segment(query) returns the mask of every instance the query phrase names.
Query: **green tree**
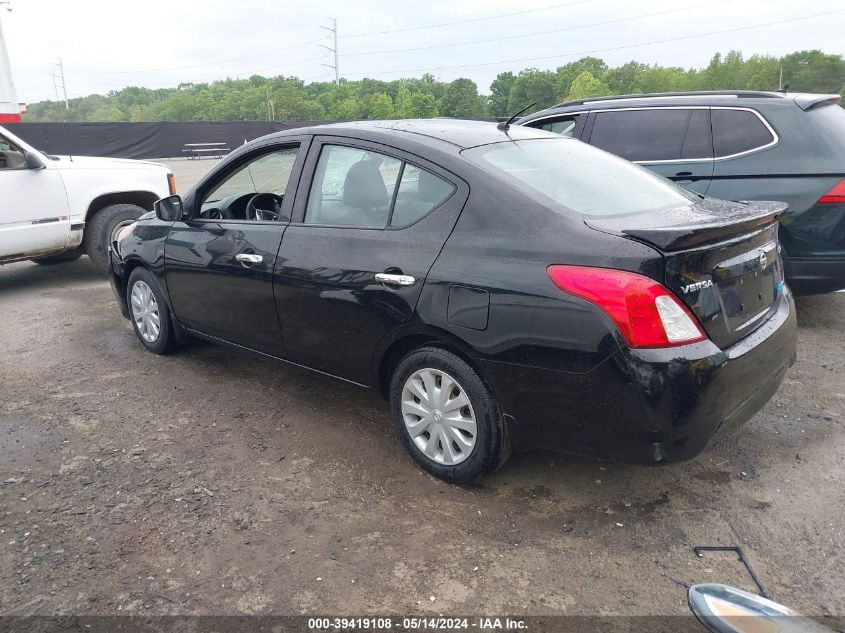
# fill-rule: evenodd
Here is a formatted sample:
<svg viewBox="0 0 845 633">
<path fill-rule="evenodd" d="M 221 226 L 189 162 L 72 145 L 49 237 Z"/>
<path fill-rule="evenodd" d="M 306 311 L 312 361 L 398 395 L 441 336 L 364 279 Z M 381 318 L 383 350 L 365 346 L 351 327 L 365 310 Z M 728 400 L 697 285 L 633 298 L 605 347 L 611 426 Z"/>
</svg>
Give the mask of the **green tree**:
<svg viewBox="0 0 845 633">
<path fill-rule="evenodd" d="M 551 72 L 534 69 L 527 69 L 519 73 L 514 82 L 511 90 L 507 113 L 512 114 L 531 104 L 535 104 L 528 112 L 544 109 L 553 105 L 557 102 L 556 97 L 555 75 Z"/>
<path fill-rule="evenodd" d="M 419 92 L 412 94 L 410 100 L 410 118 L 429 118 L 439 116 L 440 112 L 436 98 L 431 94 Z"/>
<path fill-rule="evenodd" d="M 588 98 L 591 97 L 605 96 L 609 94 L 609 90 L 608 86 L 598 79 L 593 76 L 589 71 L 584 71 L 575 77 L 570 87 L 570 91 L 567 97 L 567 100 Z"/>
<path fill-rule="evenodd" d="M 369 118 L 376 119 L 390 119 L 395 118 L 395 114 L 393 102 L 389 95 L 385 93 L 374 93 L 372 97 L 369 110 Z"/>
<path fill-rule="evenodd" d="M 440 107 L 441 113 L 445 116 L 463 118 L 471 118 L 484 115 L 484 103 L 477 90 L 477 85 L 472 80 L 465 78 L 459 78 L 450 83 L 444 94 Z"/>
<path fill-rule="evenodd" d="M 516 77 L 513 72 L 507 71 L 508 72 L 499 73 L 492 83 L 490 88 L 491 92 L 489 99 L 489 112 L 491 116 L 496 117 L 507 116 L 512 87 L 516 81 Z"/>
</svg>

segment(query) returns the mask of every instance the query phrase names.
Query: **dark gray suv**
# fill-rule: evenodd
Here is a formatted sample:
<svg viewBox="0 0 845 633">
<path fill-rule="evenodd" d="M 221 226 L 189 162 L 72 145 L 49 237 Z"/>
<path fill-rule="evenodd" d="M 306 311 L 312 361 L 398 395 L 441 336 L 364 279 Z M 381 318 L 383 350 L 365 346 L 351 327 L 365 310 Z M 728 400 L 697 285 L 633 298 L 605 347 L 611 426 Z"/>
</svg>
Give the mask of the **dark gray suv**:
<svg viewBox="0 0 845 633">
<path fill-rule="evenodd" d="M 781 219 L 780 238 L 788 283 L 797 294 L 821 293 L 845 288 L 845 112 L 837 95 L 736 91 L 635 95 L 570 101 L 522 118 L 518 123 L 574 137 L 642 165 L 707 197 L 731 200 L 779 200 L 789 203 L 789 211 Z"/>
</svg>

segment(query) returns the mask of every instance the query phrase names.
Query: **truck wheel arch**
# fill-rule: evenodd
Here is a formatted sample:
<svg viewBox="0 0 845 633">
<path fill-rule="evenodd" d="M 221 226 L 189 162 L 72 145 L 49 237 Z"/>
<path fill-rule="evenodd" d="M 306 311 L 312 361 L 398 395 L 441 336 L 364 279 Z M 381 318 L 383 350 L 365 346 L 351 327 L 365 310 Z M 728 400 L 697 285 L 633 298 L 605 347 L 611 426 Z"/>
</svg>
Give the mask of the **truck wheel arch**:
<svg viewBox="0 0 845 633">
<path fill-rule="evenodd" d="M 143 208 L 148 211 L 153 210 L 153 203 L 159 199 L 158 195 L 149 191 L 126 191 L 109 193 L 98 196 L 91 201 L 86 211 L 85 221 L 88 222 L 97 212 L 105 207 L 117 204 L 132 204 Z"/>
</svg>

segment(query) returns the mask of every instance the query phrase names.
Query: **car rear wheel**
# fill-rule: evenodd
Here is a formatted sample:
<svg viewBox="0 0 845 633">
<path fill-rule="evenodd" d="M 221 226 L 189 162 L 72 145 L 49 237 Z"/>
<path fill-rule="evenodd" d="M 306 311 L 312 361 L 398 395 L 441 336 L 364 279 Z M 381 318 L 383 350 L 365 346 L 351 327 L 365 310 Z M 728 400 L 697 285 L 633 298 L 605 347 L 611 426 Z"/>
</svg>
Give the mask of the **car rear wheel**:
<svg viewBox="0 0 845 633">
<path fill-rule="evenodd" d="M 493 471 L 507 459 L 506 431 L 500 409 L 491 391 L 474 370 L 458 356 L 439 348 L 425 347 L 412 352 L 400 362 L 394 373 L 390 390 L 391 409 L 396 430 L 409 453 L 426 471 L 439 478 L 454 483 L 466 483 L 476 480 Z"/>
<path fill-rule="evenodd" d="M 96 212 L 86 225 L 84 232 L 83 247 L 93 264 L 101 271 L 105 273 L 109 268 L 109 261 L 108 248 L 120 229 L 133 222 L 147 211 L 141 207 L 133 204 L 116 204 L 107 206 Z"/>
<path fill-rule="evenodd" d="M 165 354 L 173 349 L 175 340 L 168 307 L 153 274 L 143 268 L 137 268 L 131 273 L 127 286 L 126 300 L 131 321 L 136 334 L 141 343 L 150 351 L 157 354 Z"/>
</svg>

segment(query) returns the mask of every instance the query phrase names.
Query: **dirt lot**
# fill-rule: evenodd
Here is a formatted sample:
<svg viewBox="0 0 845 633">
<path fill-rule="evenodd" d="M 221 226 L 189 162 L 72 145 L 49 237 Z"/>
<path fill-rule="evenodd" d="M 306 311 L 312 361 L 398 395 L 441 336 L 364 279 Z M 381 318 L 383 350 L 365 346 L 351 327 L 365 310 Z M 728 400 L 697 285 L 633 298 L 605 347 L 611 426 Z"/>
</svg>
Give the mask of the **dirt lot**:
<svg viewBox="0 0 845 633">
<path fill-rule="evenodd" d="M 147 354 L 119 313 L 110 290 L 84 259 L 56 268 L 17 263 L 0 268 L 0 614 L 364 613 L 685 614 L 685 592 L 675 581 L 722 581 L 753 590 L 749 576 L 732 555 L 692 556 L 692 545 L 742 545 L 775 599 L 810 614 L 845 614 L 845 380 L 845 293 L 799 300 L 800 357 L 773 401 L 746 428 L 720 439 L 694 461 L 660 467 L 619 465 L 539 452 L 514 457 L 506 467 L 476 487 L 452 487 L 421 473 L 394 437 L 385 405 L 378 397 L 339 383 L 211 345 L 197 344 L 167 358 Z"/>
</svg>

